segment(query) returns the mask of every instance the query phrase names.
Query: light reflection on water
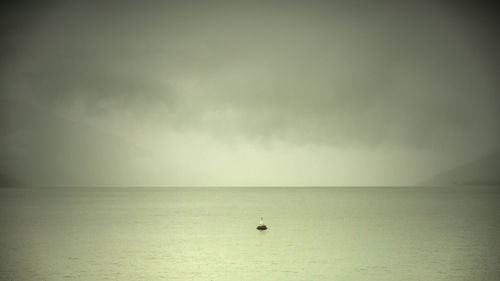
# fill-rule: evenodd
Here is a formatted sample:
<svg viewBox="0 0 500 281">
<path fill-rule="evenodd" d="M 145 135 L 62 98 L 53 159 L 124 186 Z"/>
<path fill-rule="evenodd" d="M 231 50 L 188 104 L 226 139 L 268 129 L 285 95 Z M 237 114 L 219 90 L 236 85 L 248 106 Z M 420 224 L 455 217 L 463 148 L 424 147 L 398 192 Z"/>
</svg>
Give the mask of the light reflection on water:
<svg viewBox="0 0 500 281">
<path fill-rule="evenodd" d="M 147 189 L 132 188 L 44 189 L 1 189 L 1 224 L 2 280 L 293 280 L 500 280 L 500 187 L 441 188 L 351 187 L 347 188 L 269 188 Z M 269 230 L 261 231 L 255 229 L 262 215 Z"/>
</svg>

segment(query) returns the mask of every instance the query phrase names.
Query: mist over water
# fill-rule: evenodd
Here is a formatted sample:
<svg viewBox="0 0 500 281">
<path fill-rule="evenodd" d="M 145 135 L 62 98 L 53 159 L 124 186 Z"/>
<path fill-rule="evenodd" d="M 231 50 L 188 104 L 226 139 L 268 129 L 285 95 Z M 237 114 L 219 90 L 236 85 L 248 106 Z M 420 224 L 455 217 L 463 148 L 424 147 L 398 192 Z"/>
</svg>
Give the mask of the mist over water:
<svg viewBox="0 0 500 281">
<path fill-rule="evenodd" d="M 0 174 L 28 186 L 277 186 L 410 185 L 497 150 L 500 142 L 499 119 L 499 26 L 492 4 L 476 2 L 468 4 L 452 1 L 352 1 L 256 1 L 248 2 L 218 1 L 121 1 L 101 2 L 44 1 L 44 4 L 9 3 L 2 12 L 0 82 L 2 110 L 0 129 Z"/>
<path fill-rule="evenodd" d="M 485 1 L 258 1 L 67 1 L 51 0 L 38 3 L 7 0 L 0 13 L 0 280 L 454 280 L 500 280 L 500 197 L 500 79 L 500 26 L 497 6 Z M 254 229 L 262 216 L 269 228 L 260 232 Z"/>
<path fill-rule="evenodd" d="M 497 280 L 500 276 L 500 250 L 498 240 L 500 230 L 499 187 L 462 188 L 354 187 L 338 188 L 226 188 L 182 189 L 106 188 L 70 189 L 52 188 L 44 191 L 25 189 L 1 189 L 0 219 L 3 257 L 0 280 L 285 280 Z M 255 230 L 261 216 L 269 228 L 264 231 Z"/>
</svg>

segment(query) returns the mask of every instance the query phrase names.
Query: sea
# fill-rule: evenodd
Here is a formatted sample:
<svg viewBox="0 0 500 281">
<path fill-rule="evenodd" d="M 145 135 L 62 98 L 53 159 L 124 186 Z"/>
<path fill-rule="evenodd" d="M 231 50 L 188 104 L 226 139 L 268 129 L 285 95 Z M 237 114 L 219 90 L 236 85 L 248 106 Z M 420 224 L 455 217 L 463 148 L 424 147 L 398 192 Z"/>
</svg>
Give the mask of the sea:
<svg viewBox="0 0 500 281">
<path fill-rule="evenodd" d="M 0 280 L 67 280 L 232 280 L 340 280 L 345 281 L 436 280 L 500 280 L 500 186 L 457 186 L 453 187 L 289 187 L 153 188 L 0 188 Z M 261 216 L 268 230 L 256 230 Z"/>
</svg>

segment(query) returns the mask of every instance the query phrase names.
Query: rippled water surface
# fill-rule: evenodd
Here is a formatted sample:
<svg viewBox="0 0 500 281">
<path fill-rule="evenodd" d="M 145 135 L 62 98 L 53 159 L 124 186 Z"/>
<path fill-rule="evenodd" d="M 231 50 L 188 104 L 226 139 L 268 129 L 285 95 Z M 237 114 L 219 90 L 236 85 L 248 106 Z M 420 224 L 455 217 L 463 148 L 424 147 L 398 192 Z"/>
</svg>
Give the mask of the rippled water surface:
<svg viewBox="0 0 500 281">
<path fill-rule="evenodd" d="M 0 280 L 293 280 L 500 280 L 500 187 L 438 188 L 348 187 L 342 188 L 222 188 L 190 189 L 92 188 L 4 189 L 0 190 L 1 253 L 2 257 Z M 255 230 L 261 215 L 269 228 L 265 231 Z"/>
</svg>

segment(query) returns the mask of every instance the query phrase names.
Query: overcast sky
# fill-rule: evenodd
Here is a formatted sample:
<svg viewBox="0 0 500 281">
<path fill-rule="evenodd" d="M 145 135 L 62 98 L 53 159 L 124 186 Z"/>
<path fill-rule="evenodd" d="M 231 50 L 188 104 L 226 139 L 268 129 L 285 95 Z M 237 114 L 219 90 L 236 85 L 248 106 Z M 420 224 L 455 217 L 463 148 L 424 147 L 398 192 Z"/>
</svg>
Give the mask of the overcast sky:
<svg viewBox="0 0 500 281">
<path fill-rule="evenodd" d="M 453 1 L 78 1 L 49 1 L 44 4 L 18 3 L 8 5 L 2 13 L 0 82 L 2 103 L 11 110 L 2 116 L 2 174 L 26 184 L 47 185 L 141 185 L 148 186 L 401 185 L 411 184 L 497 149 L 500 142 L 499 48 L 499 29 L 495 8 L 478 2 L 463 4 Z M 105 171 L 112 165 L 119 173 L 86 173 L 90 168 Z M 54 162 L 51 155 L 72 154 Z M 76 137 L 75 129 L 88 138 Z M 68 147 L 68 133 L 73 136 Z M 115 147 L 112 154 L 107 147 Z"/>
</svg>

